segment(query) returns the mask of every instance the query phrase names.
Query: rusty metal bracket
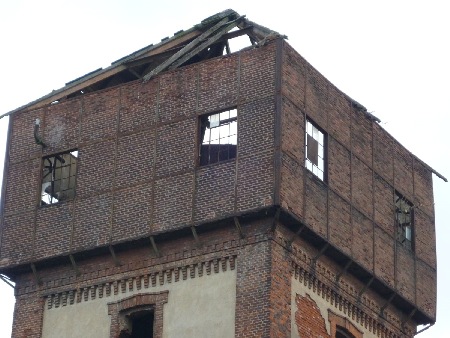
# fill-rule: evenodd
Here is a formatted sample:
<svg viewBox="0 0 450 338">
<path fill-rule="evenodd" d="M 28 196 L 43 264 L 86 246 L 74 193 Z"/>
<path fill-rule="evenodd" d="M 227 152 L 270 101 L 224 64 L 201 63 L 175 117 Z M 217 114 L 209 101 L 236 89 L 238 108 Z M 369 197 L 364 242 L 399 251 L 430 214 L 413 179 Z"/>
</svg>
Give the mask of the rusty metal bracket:
<svg viewBox="0 0 450 338">
<path fill-rule="evenodd" d="M 335 282 L 338 283 L 339 283 L 340 278 L 345 274 L 346 274 L 346 273 L 348 269 L 351 265 L 353 262 L 354 261 L 350 259 L 345 266 L 344 269 L 340 270 L 342 271 L 340 272 L 336 275 Z"/>
<path fill-rule="evenodd" d="M 278 207 L 276 212 L 274 216 L 271 228 L 271 232 L 274 232 L 276 228 L 277 224 L 278 223 L 281 211 L 281 209 L 282 208 Z"/>
<path fill-rule="evenodd" d="M 238 219 L 238 217 L 234 217 L 234 222 L 237 229 L 239 233 L 239 234 L 242 239 L 246 237 L 245 236 L 242 230 L 242 228 Z"/>
<path fill-rule="evenodd" d="M 161 255 L 156 245 L 154 238 L 154 236 L 150 236 L 150 241 L 152 248 L 155 253 L 157 257 L 160 257 Z"/>
<path fill-rule="evenodd" d="M 416 306 L 409 314 L 405 319 L 405 320 L 402 321 L 401 325 L 401 329 L 404 330 L 405 326 L 406 323 L 413 317 L 417 310 Z"/>
<path fill-rule="evenodd" d="M 365 285 L 361 290 L 358 295 L 357 300 L 358 304 L 361 300 L 361 298 L 362 296 L 370 286 L 374 280 L 374 279 L 373 275 L 371 278 Z"/>
<path fill-rule="evenodd" d="M 42 285 L 43 283 L 40 277 L 39 276 L 34 263 L 31 263 L 30 265 L 34 276 L 36 281 L 38 285 Z"/>
<path fill-rule="evenodd" d="M 289 240 L 287 243 L 290 248 L 296 237 L 300 236 L 300 235 L 305 228 L 305 226 L 306 225 L 302 224 L 297 231 Z"/>
<path fill-rule="evenodd" d="M 199 237 L 195 228 L 195 226 L 191 226 L 191 230 L 195 240 L 197 244 L 201 244 L 200 243 Z"/>
<path fill-rule="evenodd" d="M 69 258 L 73 268 L 76 274 L 76 276 L 80 276 L 81 274 L 81 273 L 78 268 L 76 264 L 75 260 L 72 254 L 69 254 Z"/>
<path fill-rule="evenodd" d="M 110 253 L 116 266 L 120 266 L 121 264 L 116 255 L 114 249 L 112 245 L 110 245 L 109 248 Z"/>
<path fill-rule="evenodd" d="M 327 242 L 321 249 L 316 256 L 311 259 L 312 265 L 315 267 L 316 264 L 318 259 L 321 257 L 329 246 L 330 244 Z"/>
<path fill-rule="evenodd" d="M 385 318 L 384 315 L 384 311 L 390 304 L 395 297 L 396 295 L 395 291 L 389 298 L 387 302 L 381 307 L 379 315 L 381 316 L 379 317 Z"/>
</svg>

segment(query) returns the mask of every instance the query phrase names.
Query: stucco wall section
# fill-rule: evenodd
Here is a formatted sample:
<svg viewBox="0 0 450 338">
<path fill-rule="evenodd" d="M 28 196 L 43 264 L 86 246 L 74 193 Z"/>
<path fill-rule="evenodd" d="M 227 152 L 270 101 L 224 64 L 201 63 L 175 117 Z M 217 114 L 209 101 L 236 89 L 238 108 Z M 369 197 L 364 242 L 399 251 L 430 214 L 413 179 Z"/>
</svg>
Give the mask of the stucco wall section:
<svg viewBox="0 0 450 338">
<path fill-rule="evenodd" d="M 221 337 L 234 337 L 236 288 L 236 270 L 228 270 L 200 277 L 190 278 L 173 283 L 166 283 L 145 289 L 121 292 L 116 295 L 112 294 L 108 297 L 91 299 L 70 305 L 44 310 L 42 338 L 57 338 L 61 337 L 72 338 L 109 338 L 110 325 L 111 321 L 108 315 L 108 303 L 114 302 L 138 293 L 169 291 L 168 302 L 164 305 L 163 328 L 163 337 L 211 337 L 212 332 L 220 332 Z"/>
</svg>

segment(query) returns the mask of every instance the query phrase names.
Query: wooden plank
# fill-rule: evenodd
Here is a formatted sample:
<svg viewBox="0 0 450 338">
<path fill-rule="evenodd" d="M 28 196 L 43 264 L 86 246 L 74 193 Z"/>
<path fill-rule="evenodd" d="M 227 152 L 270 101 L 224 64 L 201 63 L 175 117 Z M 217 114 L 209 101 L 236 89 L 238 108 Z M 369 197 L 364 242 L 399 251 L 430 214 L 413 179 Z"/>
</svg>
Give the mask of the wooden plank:
<svg viewBox="0 0 450 338">
<path fill-rule="evenodd" d="M 182 57 L 175 61 L 169 68 L 170 69 L 174 69 L 178 67 L 203 50 L 209 46 L 216 42 L 225 35 L 228 31 L 236 26 L 237 26 L 239 19 L 240 21 L 243 17 L 243 16 L 233 21 L 222 30 L 202 44 L 198 46 L 188 54 L 186 54 Z"/>
<path fill-rule="evenodd" d="M 228 31 L 236 26 L 237 26 L 237 21 L 241 19 L 243 17 L 240 17 L 231 23 L 218 33 L 196 48 L 188 54 L 187 54 L 172 64 L 169 68 L 170 69 L 174 69 L 180 66 L 194 56 L 209 46 L 221 40 Z"/>
<path fill-rule="evenodd" d="M 206 31 L 189 43 L 184 47 L 172 56 L 167 60 L 151 71 L 151 72 L 144 76 L 144 81 L 148 81 L 155 75 L 164 70 L 175 61 L 188 52 L 197 45 L 203 41 L 209 36 L 214 33 L 225 24 L 229 21 L 228 16 L 220 21 L 215 25 Z"/>
<path fill-rule="evenodd" d="M 53 102 L 75 93 L 117 74 L 127 69 L 129 65 L 123 64 L 119 64 L 105 69 L 104 71 L 97 75 L 75 84 L 70 84 L 29 103 L 13 110 L 0 116 L 0 118 L 14 114 L 16 112 L 26 110 L 34 110 L 45 106 Z M 135 56 L 135 59 L 157 55 L 167 51 L 199 35 L 201 31 L 195 30 L 194 31 L 168 42 L 145 53 Z"/>
</svg>

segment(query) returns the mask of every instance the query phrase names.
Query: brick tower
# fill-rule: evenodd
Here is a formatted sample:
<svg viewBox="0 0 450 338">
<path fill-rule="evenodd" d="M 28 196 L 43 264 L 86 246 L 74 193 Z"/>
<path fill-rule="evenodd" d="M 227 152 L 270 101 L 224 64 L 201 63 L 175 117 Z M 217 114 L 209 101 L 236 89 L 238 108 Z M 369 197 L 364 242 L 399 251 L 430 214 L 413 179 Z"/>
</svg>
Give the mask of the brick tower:
<svg viewBox="0 0 450 338">
<path fill-rule="evenodd" d="M 432 174 L 446 179 L 408 151 L 379 125 L 379 120 L 358 103 L 332 85 L 306 61 L 278 33 L 257 24 L 229 9 L 210 17 L 195 26 L 113 62 L 110 67 L 89 73 L 37 100 L 4 115 L 10 115 L 0 221 L 0 276 L 15 281 L 16 305 L 12 337 L 366 337 L 413 337 L 419 325 L 433 324 L 436 317 L 436 258 Z M 248 46 L 236 51 L 229 46 L 239 37 L 247 37 Z"/>
</svg>

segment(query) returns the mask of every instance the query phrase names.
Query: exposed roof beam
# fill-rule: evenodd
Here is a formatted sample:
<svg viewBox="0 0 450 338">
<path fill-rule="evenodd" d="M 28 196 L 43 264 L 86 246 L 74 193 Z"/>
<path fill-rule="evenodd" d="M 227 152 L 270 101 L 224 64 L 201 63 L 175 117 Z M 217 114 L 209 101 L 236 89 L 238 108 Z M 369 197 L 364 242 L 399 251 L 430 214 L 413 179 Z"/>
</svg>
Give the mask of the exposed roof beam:
<svg viewBox="0 0 450 338">
<path fill-rule="evenodd" d="M 229 17 L 226 17 L 221 20 L 215 25 L 197 37 L 163 63 L 144 76 L 144 81 L 148 81 L 155 75 L 164 70 L 175 61 L 185 54 L 192 50 L 193 48 L 206 39 L 229 21 Z"/>
<path fill-rule="evenodd" d="M 209 46 L 210 46 L 215 43 L 222 37 L 230 30 L 235 27 L 238 23 L 244 16 L 242 16 L 237 19 L 233 21 L 215 35 L 210 38 L 205 42 L 202 44 L 198 46 L 188 54 L 186 54 L 175 61 L 169 68 L 170 69 L 174 69 L 180 66 L 194 56 Z"/>
<path fill-rule="evenodd" d="M 65 86 L 27 104 L 2 115 L 0 115 L 0 118 L 11 115 L 18 111 L 35 109 L 40 108 L 65 97 L 80 91 L 85 88 L 96 84 L 127 69 L 127 62 L 141 58 L 160 54 L 183 44 L 201 34 L 201 31 L 197 30 L 193 30 L 181 36 L 176 37 L 172 40 L 167 41 L 159 45 L 144 48 L 142 52 L 130 56 L 125 58 L 119 63 L 114 63 L 108 68 L 90 73 L 77 81 L 71 82 Z"/>
</svg>

